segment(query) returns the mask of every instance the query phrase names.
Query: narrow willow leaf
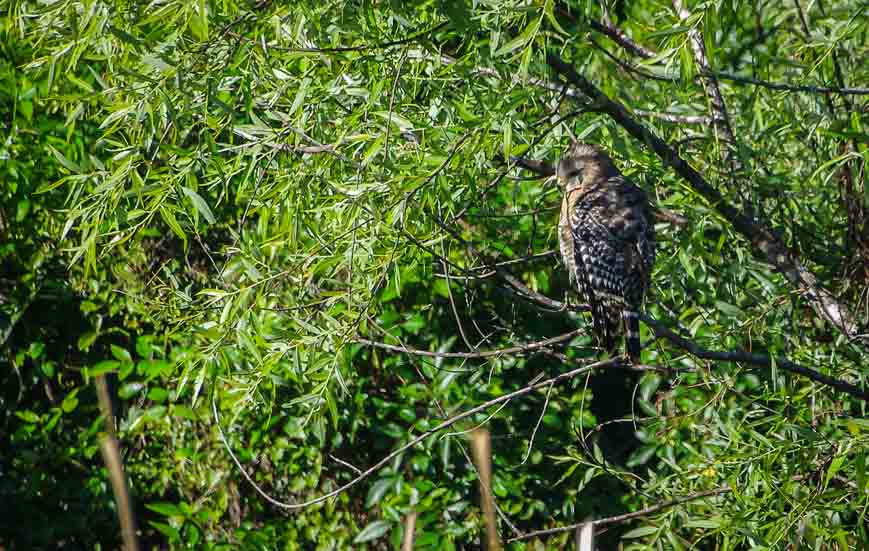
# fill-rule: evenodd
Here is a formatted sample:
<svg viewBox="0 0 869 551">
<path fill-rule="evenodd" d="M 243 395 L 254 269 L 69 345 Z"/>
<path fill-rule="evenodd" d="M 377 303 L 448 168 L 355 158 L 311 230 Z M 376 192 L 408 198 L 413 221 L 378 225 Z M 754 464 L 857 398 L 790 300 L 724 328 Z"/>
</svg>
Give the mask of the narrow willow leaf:
<svg viewBox="0 0 869 551">
<path fill-rule="evenodd" d="M 207 220 L 209 224 L 215 224 L 215 219 L 214 215 L 204 199 L 195 191 L 185 186 L 181 186 L 183 191 L 191 200 L 196 210 Z"/>
<path fill-rule="evenodd" d="M 164 221 L 176 235 L 178 237 L 183 240 L 186 249 L 187 238 L 186 234 L 183 230 L 175 217 L 174 213 L 167 207 L 160 207 L 159 211 Z"/>
<path fill-rule="evenodd" d="M 380 521 L 375 521 L 367 525 L 356 537 L 353 542 L 356 543 L 363 543 L 375 540 L 381 537 L 389 531 L 391 524 L 382 520 Z"/>
<path fill-rule="evenodd" d="M 523 47 L 531 41 L 536 35 L 542 20 L 542 16 L 536 18 L 516 37 L 505 44 L 494 53 L 492 57 L 500 57 L 511 53 Z"/>
<path fill-rule="evenodd" d="M 49 144 L 48 148 L 61 165 L 65 168 L 77 174 L 81 174 L 81 168 L 75 163 L 71 161 L 64 155 L 59 151 Z"/>
</svg>

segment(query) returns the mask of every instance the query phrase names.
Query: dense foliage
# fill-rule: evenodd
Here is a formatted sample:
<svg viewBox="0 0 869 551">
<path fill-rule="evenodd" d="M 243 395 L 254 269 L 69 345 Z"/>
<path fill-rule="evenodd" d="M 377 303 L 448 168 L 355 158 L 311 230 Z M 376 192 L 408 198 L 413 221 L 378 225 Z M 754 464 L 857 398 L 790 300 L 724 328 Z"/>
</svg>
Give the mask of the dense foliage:
<svg viewBox="0 0 869 551">
<path fill-rule="evenodd" d="M 529 0 L 246 2 L 231 0 L 128 2 L 8 0 L 0 20 L 0 520 L 0 545 L 13 549 L 120 545 L 113 493 L 97 445 L 102 425 L 93 380 L 103 373 L 112 382 L 119 433 L 143 545 L 179 548 L 398 548 L 408 514 L 416 513 L 416 549 L 478 547 L 483 526 L 465 432 L 484 423 L 493 434 L 493 488 L 502 538 L 633 511 L 703 492 L 708 493 L 599 530 L 600 548 L 651 549 L 851 549 L 867 541 L 869 426 L 864 399 L 781 368 L 782 359 L 865 389 L 869 285 L 869 226 L 866 218 L 867 94 L 828 92 L 869 83 L 869 20 L 861 1 L 694 2 L 681 14 L 668 3 Z M 577 301 L 556 253 L 560 193 L 531 161 L 555 162 L 574 138 L 601 144 L 655 202 L 659 253 L 646 313 L 705 350 L 751 352 L 776 358 L 769 366 L 697 358 L 643 327 L 643 372 L 616 366 L 583 372 L 479 412 L 432 435 L 334 498 L 296 509 L 292 507 L 334 490 L 438 423 L 484 402 L 607 357 L 595 347 L 585 314 L 556 306 Z M 842 329 L 817 313 L 812 295 L 789 279 L 705 196 L 575 89 L 566 94 L 546 55 L 556 53 L 680 153 L 729 203 L 780 238 L 853 317 L 854 327 Z M 571 532 L 509 543 L 515 550 L 573 545 Z M 571 341 L 489 355 L 475 353 L 523 346 L 577 330 Z M 734 143 L 728 143 L 709 81 L 720 87 Z M 264 493 L 290 507 L 271 505 L 243 476 L 230 453 Z M 700 45 L 714 76 L 697 58 Z"/>
</svg>

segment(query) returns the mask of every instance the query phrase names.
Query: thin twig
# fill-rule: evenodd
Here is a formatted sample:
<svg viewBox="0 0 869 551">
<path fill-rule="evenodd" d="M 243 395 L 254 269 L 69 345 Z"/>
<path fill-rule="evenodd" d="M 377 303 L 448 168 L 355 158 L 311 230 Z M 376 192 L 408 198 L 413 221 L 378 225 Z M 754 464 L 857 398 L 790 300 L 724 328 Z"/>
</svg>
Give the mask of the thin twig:
<svg viewBox="0 0 869 551">
<path fill-rule="evenodd" d="M 863 87 L 832 87 L 813 85 L 807 85 L 773 82 L 765 81 L 749 77 L 741 76 L 726 72 L 715 72 L 713 75 L 720 79 L 727 80 L 740 84 L 747 84 L 775 90 L 794 92 L 803 92 L 819 94 L 854 95 L 869 95 L 869 88 Z"/>
<path fill-rule="evenodd" d="M 742 165 L 736 153 L 736 141 L 728 115 L 726 105 L 711 67 L 706 51 L 705 45 L 698 25 L 694 25 L 687 32 L 689 44 L 696 64 L 700 74 L 700 79 L 709 101 L 712 114 L 712 124 L 717 137 L 723 144 L 726 152 L 725 158 L 730 168 L 732 183 L 736 183 L 735 179 L 737 174 L 742 171 Z M 685 23 L 691 18 L 691 12 L 683 6 L 682 0 L 673 0 L 672 4 L 680 20 Z"/>
<path fill-rule="evenodd" d="M 712 489 L 693 493 L 630 513 L 623 514 L 554 528 L 534 531 L 509 539 L 507 543 L 534 538 L 545 537 L 560 533 L 573 531 L 584 525 L 589 524 L 595 527 L 620 523 L 651 514 L 688 502 L 707 497 L 725 494 L 733 491 L 730 486 L 726 485 Z"/>
<path fill-rule="evenodd" d="M 551 395 L 552 389 L 551 385 L 547 390 L 545 401 L 537 421 L 533 430 L 524 456 L 519 464 L 522 465 L 526 463 L 531 453 L 536 434 L 541 424 L 547 410 Z"/>
<path fill-rule="evenodd" d="M 463 341 L 467 347 L 472 350 L 476 350 L 476 347 L 472 345 L 465 332 L 463 324 L 455 302 L 452 290 L 452 282 L 449 268 L 445 262 L 441 262 L 443 270 L 449 301 L 458 329 Z M 441 242 L 441 249 L 443 257 L 447 257 L 445 246 L 443 242 Z"/>
<path fill-rule="evenodd" d="M 536 342 L 501 349 L 475 352 L 434 352 L 387 344 L 359 337 L 355 339 L 357 343 L 398 352 L 421 356 L 440 358 L 452 358 L 475 359 L 496 357 L 535 351 L 556 343 L 567 341 L 585 332 L 582 328 L 551 338 Z"/>
</svg>

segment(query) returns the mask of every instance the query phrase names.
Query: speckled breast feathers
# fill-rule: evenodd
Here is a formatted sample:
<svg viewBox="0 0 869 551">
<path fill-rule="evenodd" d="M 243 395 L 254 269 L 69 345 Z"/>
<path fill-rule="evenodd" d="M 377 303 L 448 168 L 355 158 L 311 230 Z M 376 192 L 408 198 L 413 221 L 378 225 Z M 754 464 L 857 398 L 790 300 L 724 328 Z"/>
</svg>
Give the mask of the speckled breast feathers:
<svg viewBox="0 0 869 551">
<path fill-rule="evenodd" d="M 626 330 L 626 350 L 633 361 L 638 360 L 640 347 L 637 316 L 650 282 L 651 269 L 655 259 L 654 231 L 647 198 L 644 191 L 622 176 L 606 153 L 595 145 L 576 143 L 559 163 L 557 177 L 564 193 L 559 226 L 560 250 L 571 281 L 591 307 L 594 331 L 605 347 L 612 351 L 615 336 Z"/>
</svg>

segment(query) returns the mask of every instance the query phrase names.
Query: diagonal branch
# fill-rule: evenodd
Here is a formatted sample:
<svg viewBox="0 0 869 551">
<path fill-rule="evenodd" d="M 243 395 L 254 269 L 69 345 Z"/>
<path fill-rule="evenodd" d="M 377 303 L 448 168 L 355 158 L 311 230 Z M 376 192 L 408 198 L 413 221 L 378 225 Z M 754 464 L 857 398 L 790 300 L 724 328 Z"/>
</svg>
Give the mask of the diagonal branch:
<svg viewBox="0 0 869 551">
<path fill-rule="evenodd" d="M 846 306 L 839 303 L 838 299 L 821 285 L 818 279 L 788 248 L 772 230 L 735 207 L 698 172 L 661 138 L 633 118 L 622 105 L 609 98 L 571 66 L 554 54 L 548 54 L 547 61 L 552 68 L 591 99 L 597 111 L 606 114 L 633 136 L 645 144 L 690 184 L 694 190 L 708 201 L 712 207 L 759 250 L 770 264 L 787 278 L 809 301 L 817 313 L 832 324 L 837 330 L 849 337 L 854 334 L 855 326 L 852 315 Z"/>
<path fill-rule="evenodd" d="M 736 142 L 729 119 L 725 103 L 716 79 L 710 65 L 701 33 L 696 24 L 687 33 L 691 49 L 700 74 L 700 79 L 710 103 L 712 114 L 712 122 L 716 137 L 724 144 L 726 153 L 725 158 L 731 170 L 732 177 L 742 171 L 742 165 L 736 153 Z M 691 17 L 691 13 L 683 5 L 681 0 L 673 0 L 673 6 L 680 20 L 684 23 Z"/>
<path fill-rule="evenodd" d="M 728 484 L 719 487 L 686 495 L 669 501 L 664 502 L 633 512 L 564 526 L 530 532 L 508 539 L 507 543 L 533 538 L 544 537 L 560 533 L 572 531 L 586 524 L 590 524 L 595 527 L 621 523 L 636 518 L 652 514 L 698 499 L 730 493 L 732 489 Z"/>
<path fill-rule="evenodd" d="M 602 22 L 598 22 L 593 20 L 589 20 L 589 25 L 591 29 L 607 36 L 614 41 L 633 54 L 646 59 L 654 58 L 657 54 L 645 47 L 635 41 L 623 31 L 614 25 L 612 23 L 607 14 Z"/>
</svg>

